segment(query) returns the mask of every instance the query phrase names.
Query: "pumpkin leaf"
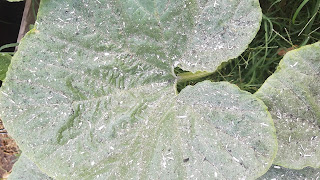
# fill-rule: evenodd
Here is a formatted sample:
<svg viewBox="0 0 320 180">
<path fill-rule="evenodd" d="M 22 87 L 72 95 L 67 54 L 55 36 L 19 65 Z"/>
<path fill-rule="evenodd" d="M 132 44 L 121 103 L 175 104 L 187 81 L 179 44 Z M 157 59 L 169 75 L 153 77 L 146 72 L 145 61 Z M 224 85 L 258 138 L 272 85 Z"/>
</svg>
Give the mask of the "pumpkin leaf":
<svg viewBox="0 0 320 180">
<path fill-rule="evenodd" d="M 205 38 L 214 39 L 215 34 L 206 33 L 199 22 L 207 28 L 220 29 L 213 22 L 225 23 L 226 33 L 249 21 L 259 25 L 261 14 L 257 0 L 243 1 L 224 0 L 220 1 L 155 1 L 137 0 L 115 1 L 106 0 L 86 1 L 69 0 L 60 1 L 42 0 L 35 29 L 29 32 L 21 42 L 18 51 L 13 58 L 6 80 L 1 90 L 0 102 L 1 116 L 8 130 L 18 143 L 23 153 L 45 173 L 55 179 L 190 179 L 199 178 L 232 179 L 237 178 L 253 179 L 259 177 L 269 169 L 277 150 L 277 143 L 273 123 L 265 105 L 254 96 L 228 83 L 214 83 L 206 81 L 185 89 L 177 96 L 175 88 L 176 77 L 173 73 L 173 67 L 180 61 L 189 61 L 198 62 L 198 70 L 210 69 L 215 70 L 220 63 L 240 54 L 237 48 L 230 48 L 223 59 L 217 60 L 209 49 L 214 50 L 215 44 L 205 44 L 209 64 L 204 63 L 204 56 L 191 58 L 187 53 L 199 48 L 194 39 Z M 213 12 L 220 8 L 224 9 L 228 15 L 231 11 L 229 6 L 234 7 L 234 15 L 238 20 L 231 16 L 227 19 Z M 229 43 L 237 46 L 238 38 L 244 38 L 241 42 L 250 42 L 251 36 L 236 36 Z M 259 26 L 250 25 L 250 32 L 254 35 Z M 250 7 L 255 12 L 243 11 L 244 6 Z M 198 35 L 195 30 L 200 28 L 202 32 Z"/>
<path fill-rule="evenodd" d="M 319 127 L 320 123 L 320 42 L 314 44 L 302 47 L 296 50 L 291 51 L 286 54 L 280 63 L 276 72 L 270 77 L 266 81 L 256 94 L 268 106 L 274 120 L 277 131 L 277 135 L 279 143 L 279 148 L 277 156 L 274 163 L 275 164 L 294 169 L 301 169 L 307 166 L 318 168 L 320 167 L 320 140 L 319 135 L 320 131 Z"/>
<path fill-rule="evenodd" d="M 248 1 L 240 0 L 236 1 L 228 0 L 210 1 L 206 1 L 198 1 L 199 6 L 195 15 L 199 17 L 193 24 L 194 28 L 190 28 L 186 33 L 188 38 L 186 46 L 189 50 L 184 52 L 179 61 L 182 68 L 193 72 L 200 71 L 208 71 L 210 72 L 215 71 L 219 65 L 229 59 L 237 58 L 248 46 L 255 36 L 260 25 L 262 15 L 258 1 Z"/>
<path fill-rule="evenodd" d="M 9 176 L 8 180 L 21 180 L 25 179 L 40 180 L 49 180 L 53 179 L 49 177 L 40 171 L 38 167 L 24 155 L 22 154 L 19 158 L 17 162 L 14 164 L 12 172 Z"/>
<path fill-rule="evenodd" d="M 269 166 L 273 159 L 269 157 L 275 155 L 277 150 L 277 144 L 275 134 L 273 127 L 273 122 L 262 101 L 253 97 L 250 93 L 240 90 L 236 85 L 232 85 L 227 82 L 212 83 L 208 81 L 204 81 L 193 86 L 189 86 L 182 90 L 177 97 L 177 101 L 179 105 L 177 117 L 181 119 L 184 134 L 188 137 L 181 141 L 185 143 L 186 149 L 190 149 L 194 154 L 188 153 L 192 158 L 189 164 L 192 167 L 186 172 L 197 170 L 199 179 L 211 179 L 208 177 L 214 177 L 217 179 L 254 179 L 265 173 L 265 167 Z M 206 175 L 210 170 L 214 170 L 210 174 Z M 203 162 L 199 161 L 203 158 Z"/>
<path fill-rule="evenodd" d="M 306 179 L 314 180 L 319 179 L 320 175 L 320 169 L 310 168 L 312 167 L 307 167 L 303 169 L 300 170 L 288 169 L 278 166 L 272 166 L 266 174 L 256 180 L 273 180 L 271 179 L 278 180 L 293 180 L 291 179 L 300 180 L 308 180 Z"/>
</svg>

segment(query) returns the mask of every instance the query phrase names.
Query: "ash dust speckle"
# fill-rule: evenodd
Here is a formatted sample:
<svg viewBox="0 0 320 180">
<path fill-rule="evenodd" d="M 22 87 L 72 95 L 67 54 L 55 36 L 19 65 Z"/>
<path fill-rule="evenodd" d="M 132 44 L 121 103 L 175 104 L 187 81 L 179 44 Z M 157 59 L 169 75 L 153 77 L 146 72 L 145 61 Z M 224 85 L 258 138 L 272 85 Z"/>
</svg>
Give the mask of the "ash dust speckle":
<svg viewBox="0 0 320 180">
<path fill-rule="evenodd" d="M 7 122 L 15 126 L 13 119 L 19 116 L 19 124 L 27 125 L 20 128 L 18 134 L 33 157 L 41 168 L 57 179 L 74 178 L 120 179 L 124 177 L 128 179 L 138 179 L 145 177 L 152 179 L 177 179 L 179 174 L 186 174 L 183 178 L 222 178 L 226 175 L 230 180 L 245 172 L 247 177 L 265 168 L 270 164 L 261 164 L 256 158 L 263 156 L 271 157 L 273 152 L 270 147 L 274 143 L 267 133 L 269 126 L 262 126 L 261 123 L 269 125 L 260 109 L 253 109 L 248 105 L 241 106 L 238 90 L 228 91 L 230 85 L 216 86 L 220 87 L 209 92 L 206 85 L 196 91 L 183 94 L 185 98 L 175 95 L 172 86 L 175 78 L 172 74 L 172 65 L 192 70 L 213 70 L 222 62 L 240 54 L 240 47 L 245 47 L 254 35 L 259 23 L 253 23 L 253 18 L 258 22 L 260 17 L 259 10 L 246 5 L 252 1 L 200 1 L 196 3 L 192 1 L 164 1 L 149 4 L 138 0 L 130 1 L 85 0 L 77 1 L 66 0 L 62 2 L 52 1 L 43 1 L 52 9 L 38 18 L 37 27 L 40 31 L 24 41 L 32 43 L 32 48 L 20 52 L 27 62 L 22 69 L 16 69 L 17 74 L 10 88 L 1 91 L 7 103 L 2 113 L 10 109 Z M 267 139 L 270 146 L 259 146 L 257 142 L 263 137 Z M 241 164 L 243 159 L 245 164 L 260 164 L 246 171 Z M 75 118 L 70 111 L 79 105 L 80 112 Z M 54 144 L 58 130 L 62 139 L 60 145 Z M 248 126 L 257 128 L 251 131 L 245 131 Z M 29 132 L 25 137 L 20 135 L 22 131 Z M 242 117 L 240 125 L 236 124 L 238 117 Z M 161 151 L 170 147 L 171 152 Z M 40 58 L 35 58 L 32 54 L 38 54 Z M 236 2 L 230 6 L 225 3 Z M 226 139 L 233 142 L 225 144 Z M 223 163 L 225 159 L 232 164 Z M 39 135 L 43 138 L 31 138 Z M 227 146 L 231 151 L 223 150 Z M 19 111 L 11 106 L 24 110 Z M 248 27 L 243 25 L 248 22 Z"/>
<path fill-rule="evenodd" d="M 279 148 L 277 157 L 275 161 L 276 163 L 285 165 L 287 167 L 299 169 L 308 166 L 318 166 L 320 155 L 317 153 L 320 147 L 320 142 L 318 138 L 316 138 L 320 132 L 319 123 L 320 113 L 319 115 L 320 105 L 320 97 L 318 92 L 320 88 L 318 81 L 320 74 L 314 73 L 320 70 L 320 66 L 319 61 L 315 60 L 314 56 L 320 49 L 319 43 L 312 45 L 306 46 L 300 49 L 288 52 L 280 63 L 279 71 L 270 77 L 256 94 L 261 99 L 265 101 L 274 120 L 278 133 Z"/>
</svg>

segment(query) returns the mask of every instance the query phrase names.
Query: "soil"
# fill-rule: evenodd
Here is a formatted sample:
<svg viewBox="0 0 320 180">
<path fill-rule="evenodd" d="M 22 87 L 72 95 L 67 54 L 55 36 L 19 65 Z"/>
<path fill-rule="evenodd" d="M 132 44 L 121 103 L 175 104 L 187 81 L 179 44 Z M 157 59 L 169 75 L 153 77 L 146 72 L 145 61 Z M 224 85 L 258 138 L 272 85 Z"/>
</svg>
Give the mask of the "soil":
<svg viewBox="0 0 320 180">
<path fill-rule="evenodd" d="M 16 162 L 20 153 L 20 151 L 17 145 L 14 140 L 10 137 L 3 125 L 1 119 L 0 122 L 0 179 L 3 178 L 7 178 L 7 177 L 11 171 L 14 163 Z"/>
</svg>

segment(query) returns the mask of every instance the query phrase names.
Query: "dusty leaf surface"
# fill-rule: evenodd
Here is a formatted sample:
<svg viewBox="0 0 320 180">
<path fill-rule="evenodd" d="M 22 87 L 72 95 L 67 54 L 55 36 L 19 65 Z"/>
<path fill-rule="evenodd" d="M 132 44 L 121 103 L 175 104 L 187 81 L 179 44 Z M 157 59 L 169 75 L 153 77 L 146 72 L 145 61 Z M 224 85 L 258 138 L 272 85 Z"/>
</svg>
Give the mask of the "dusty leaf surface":
<svg viewBox="0 0 320 180">
<path fill-rule="evenodd" d="M 41 171 L 32 161 L 28 159 L 28 157 L 23 154 L 21 154 L 18 160 L 15 164 L 13 168 L 13 172 L 9 175 L 8 180 L 25 180 L 29 179 L 36 180 L 54 180 L 45 174 L 41 172 Z"/>
<path fill-rule="evenodd" d="M 261 15 L 258 0 L 234 1 L 229 0 L 217 1 L 165 1 L 129 0 L 124 1 L 90 0 L 81 1 L 75 0 L 42 0 L 36 26 L 22 41 L 14 57 L 1 92 L 0 101 L 1 116 L 6 122 L 8 128 L 21 147 L 23 153 L 45 173 L 55 179 L 195 179 L 236 179 L 240 178 L 253 179 L 263 174 L 271 165 L 276 153 L 277 145 L 273 123 L 271 117 L 262 101 L 228 83 L 203 82 L 185 89 L 177 96 L 174 86 L 176 78 L 173 73 L 173 67 L 179 64 L 189 70 L 215 70 L 220 63 L 240 54 L 241 48 L 249 43 L 257 30 Z M 216 44 L 210 43 L 217 38 L 216 29 L 219 36 L 234 37 L 228 41 L 231 47 L 221 42 L 223 48 L 215 52 Z M 253 24 L 244 28 L 241 23 L 249 22 Z M 216 15 L 220 11 L 225 12 L 228 16 Z M 199 38 L 203 40 L 201 47 L 196 43 Z M 191 59 L 190 52 L 200 53 Z M 243 11 L 244 6 L 249 8 L 253 11 Z M 232 8 L 234 13 L 229 15 Z M 248 28 L 245 32 L 241 30 Z"/>
<path fill-rule="evenodd" d="M 288 169 L 278 166 L 273 165 L 268 171 L 268 172 L 256 180 L 316 180 L 320 178 L 320 169 L 310 168 L 312 167 L 307 167 L 300 170 Z"/>
<path fill-rule="evenodd" d="M 299 169 L 309 166 L 316 168 L 320 168 L 320 140 L 319 135 L 320 131 L 319 127 L 320 123 L 320 42 L 314 44 L 305 46 L 296 50 L 292 50 L 286 54 L 280 63 L 277 71 L 270 77 L 266 81 L 256 94 L 259 98 L 263 100 L 268 107 L 274 121 L 277 131 L 277 135 L 279 143 L 279 148 L 277 156 L 274 163 L 288 168 Z"/>
</svg>

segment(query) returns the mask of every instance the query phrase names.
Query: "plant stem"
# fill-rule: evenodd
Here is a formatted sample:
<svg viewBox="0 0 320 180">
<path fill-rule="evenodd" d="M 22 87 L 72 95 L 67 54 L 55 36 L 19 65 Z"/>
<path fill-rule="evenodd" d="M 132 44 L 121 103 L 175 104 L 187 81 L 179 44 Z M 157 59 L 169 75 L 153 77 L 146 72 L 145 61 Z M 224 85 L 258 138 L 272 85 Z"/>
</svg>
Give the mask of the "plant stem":
<svg viewBox="0 0 320 180">
<path fill-rule="evenodd" d="M 195 73 L 190 72 L 186 72 L 178 74 L 177 77 L 178 80 L 177 81 L 178 83 L 182 83 L 185 82 L 199 79 L 210 75 L 214 73 L 213 72 L 199 71 Z"/>
</svg>

